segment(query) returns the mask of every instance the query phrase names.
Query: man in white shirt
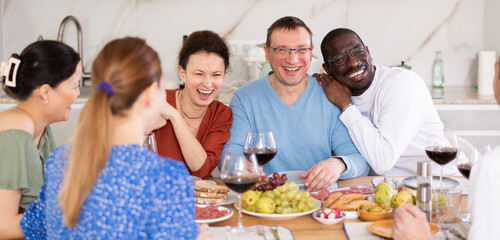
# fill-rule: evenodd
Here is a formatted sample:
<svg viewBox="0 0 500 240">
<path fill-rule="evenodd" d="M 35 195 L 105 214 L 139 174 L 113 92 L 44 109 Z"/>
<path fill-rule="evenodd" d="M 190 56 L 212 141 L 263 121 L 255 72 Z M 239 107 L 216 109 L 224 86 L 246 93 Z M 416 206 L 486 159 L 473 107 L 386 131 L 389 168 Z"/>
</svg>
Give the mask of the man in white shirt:
<svg viewBox="0 0 500 240">
<path fill-rule="evenodd" d="M 428 132 L 438 133 L 443 131 L 443 126 L 424 81 L 414 72 L 401 68 L 393 68 L 374 65 L 368 48 L 354 31 L 342 28 L 338 28 L 328 33 L 322 41 L 321 49 L 325 63 L 323 67 L 327 74 L 314 74 L 318 81 L 323 87 L 325 93 L 330 101 L 342 110 L 340 119 L 346 127 L 353 142 L 369 164 L 372 170 L 371 174 L 391 176 L 397 176 L 416 175 L 417 161 L 427 159 L 425 151 L 425 145 Z M 450 163 L 444 166 L 444 175 L 459 175 L 458 171 L 454 163 Z M 437 164 L 433 169 L 435 175 L 439 174 Z"/>
</svg>

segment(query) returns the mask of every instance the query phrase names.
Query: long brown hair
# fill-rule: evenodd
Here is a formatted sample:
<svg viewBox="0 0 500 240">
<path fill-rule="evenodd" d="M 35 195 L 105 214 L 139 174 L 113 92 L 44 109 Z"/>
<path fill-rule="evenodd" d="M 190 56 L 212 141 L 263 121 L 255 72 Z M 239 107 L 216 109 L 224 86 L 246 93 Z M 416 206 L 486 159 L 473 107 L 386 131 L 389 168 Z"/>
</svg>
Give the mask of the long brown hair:
<svg viewBox="0 0 500 240">
<path fill-rule="evenodd" d="M 72 145 L 67 168 L 61 190 L 59 194 L 59 205 L 62 209 L 65 224 L 71 227 L 76 226 L 81 207 L 101 171 L 107 163 L 111 149 L 111 138 L 113 134 L 111 126 L 112 122 L 112 116 L 126 115 L 125 110 L 129 109 L 144 90 L 154 82 L 159 83 L 162 73 L 160 60 L 157 53 L 141 39 L 129 37 L 111 41 L 101 51 L 93 63 L 91 80 L 94 91 L 81 111 Z M 97 84 L 104 82 L 111 86 L 111 92 L 104 89 L 96 89 Z"/>
</svg>

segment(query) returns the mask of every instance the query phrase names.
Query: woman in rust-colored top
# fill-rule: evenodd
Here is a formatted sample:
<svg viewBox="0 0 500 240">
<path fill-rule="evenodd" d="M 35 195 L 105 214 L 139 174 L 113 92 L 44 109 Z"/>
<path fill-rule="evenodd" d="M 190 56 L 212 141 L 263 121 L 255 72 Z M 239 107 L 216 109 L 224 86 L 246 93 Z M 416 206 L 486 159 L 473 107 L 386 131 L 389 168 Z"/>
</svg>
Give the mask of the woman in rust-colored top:
<svg viewBox="0 0 500 240">
<path fill-rule="evenodd" d="M 166 125 L 154 131 L 159 155 L 179 160 L 185 163 L 191 174 L 203 178 L 208 177 L 218 164 L 223 147 L 229 137 L 229 132 L 232 122 L 232 114 L 230 108 L 215 99 L 221 88 L 229 62 L 229 51 L 226 43 L 219 35 L 211 31 L 198 31 L 192 33 L 185 41 L 179 53 L 179 76 L 185 84 L 185 89 L 166 90 L 167 100 L 161 115 Z"/>
</svg>

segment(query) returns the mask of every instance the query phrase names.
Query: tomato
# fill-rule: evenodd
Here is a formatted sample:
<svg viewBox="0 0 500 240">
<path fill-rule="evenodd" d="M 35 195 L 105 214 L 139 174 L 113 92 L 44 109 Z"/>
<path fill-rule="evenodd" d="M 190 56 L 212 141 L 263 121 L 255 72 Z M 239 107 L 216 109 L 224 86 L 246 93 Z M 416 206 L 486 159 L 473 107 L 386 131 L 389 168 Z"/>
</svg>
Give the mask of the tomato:
<svg viewBox="0 0 500 240">
<path fill-rule="evenodd" d="M 339 218 L 341 215 L 341 210 L 338 208 L 334 208 L 333 211 L 335 214 L 336 218 Z"/>
</svg>

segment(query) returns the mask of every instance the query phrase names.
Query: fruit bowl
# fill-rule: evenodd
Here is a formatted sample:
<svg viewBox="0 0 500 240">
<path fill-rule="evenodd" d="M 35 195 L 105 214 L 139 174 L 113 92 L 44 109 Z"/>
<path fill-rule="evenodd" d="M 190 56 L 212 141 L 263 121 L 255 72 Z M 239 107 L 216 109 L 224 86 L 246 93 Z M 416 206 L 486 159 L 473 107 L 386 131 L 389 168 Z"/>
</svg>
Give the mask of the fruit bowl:
<svg viewBox="0 0 500 240">
<path fill-rule="evenodd" d="M 391 218 L 392 215 L 392 211 L 376 212 L 370 212 L 359 209 L 358 211 L 359 213 L 359 218 L 364 221 L 374 221 L 386 219 Z"/>
<path fill-rule="evenodd" d="M 321 207 L 321 203 L 318 199 L 313 199 L 315 200 L 314 204 L 316 204 L 314 208 L 308 211 L 296 213 L 286 214 L 279 214 L 275 213 L 269 214 L 260 213 L 249 211 L 241 207 L 241 202 L 237 200 L 234 204 L 234 205 L 236 209 L 241 209 L 241 212 L 252 216 L 260 217 L 268 219 L 277 220 L 286 220 L 294 218 L 301 216 L 310 214 L 317 210 Z"/>
<path fill-rule="evenodd" d="M 339 223 L 345 219 L 345 213 L 343 212 L 341 212 L 341 214 L 339 218 L 330 219 L 326 218 L 322 218 L 318 217 L 318 213 L 322 211 L 317 211 L 312 214 L 312 215 L 315 220 L 323 224 L 327 225 L 331 225 Z"/>
</svg>

